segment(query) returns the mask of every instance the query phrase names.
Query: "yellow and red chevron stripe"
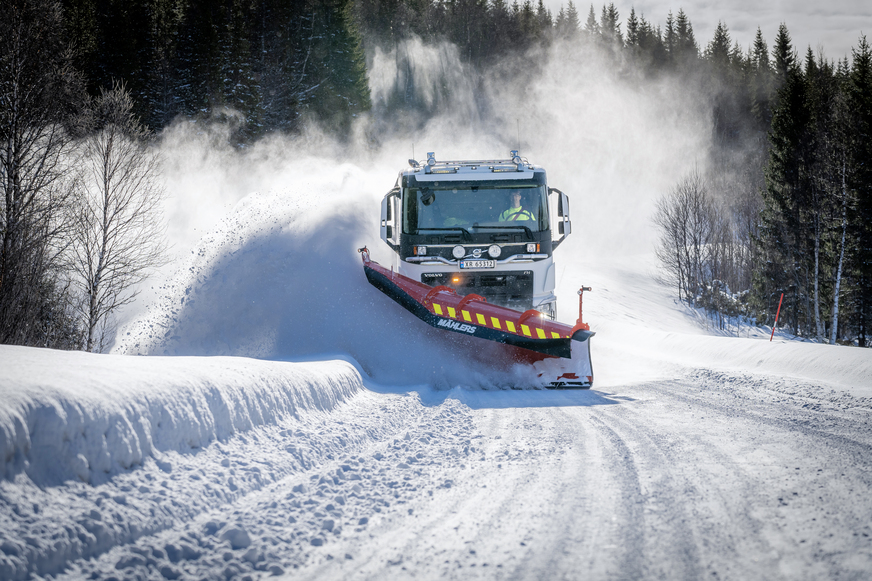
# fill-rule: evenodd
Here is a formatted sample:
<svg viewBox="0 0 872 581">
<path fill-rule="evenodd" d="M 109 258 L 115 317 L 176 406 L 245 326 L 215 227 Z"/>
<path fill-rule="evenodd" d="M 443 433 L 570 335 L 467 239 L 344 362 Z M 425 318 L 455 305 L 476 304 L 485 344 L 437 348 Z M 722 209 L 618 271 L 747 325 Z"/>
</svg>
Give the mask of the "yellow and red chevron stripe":
<svg viewBox="0 0 872 581">
<path fill-rule="evenodd" d="M 516 335 L 539 339 L 562 338 L 569 338 L 571 330 L 568 326 L 546 320 L 538 311 L 526 311 L 518 316 L 517 312 L 505 309 L 515 316 L 510 317 L 505 314 L 503 316 L 487 315 L 477 309 L 479 303 L 494 307 L 482 301 L 474 301 L 474 306 L 460 309 L 444 302 L 440 302 L 430 301 L 429 309 L 433 314 L 475 324 L 496 330 L 507 331 Z M 449 288 L 447 299 L 451 299 L 450 293 L 457 294 Z M 522 319 L 529 323 L 521 324 Z M 561 334 L 562 330 L 566 334 Z M 566 329 L 556 328 L 561 327 Z"/>
</svg>

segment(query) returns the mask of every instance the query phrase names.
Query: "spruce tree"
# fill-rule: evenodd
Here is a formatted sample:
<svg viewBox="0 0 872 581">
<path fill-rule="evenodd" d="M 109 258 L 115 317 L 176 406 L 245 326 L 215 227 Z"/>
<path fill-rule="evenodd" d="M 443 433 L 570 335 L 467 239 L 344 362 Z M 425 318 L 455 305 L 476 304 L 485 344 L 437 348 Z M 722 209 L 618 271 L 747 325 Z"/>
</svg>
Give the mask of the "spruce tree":
<svg viewBox="0 0 872 581">
<path fill-rule="evenodd" d="M 558 37 L 566 37 L 566 12 L 562 4 L 554 23 L 554 28 L 555 32 Z"/>
<path fill-rule="evenodd" d="M 675 23 L 676 39 L 675 54 L 673 60 L 677 65 L 680 70 L 687 71 L 694 67 L 698 59 L 699 51 L 695 38 L 692 25 L 689 19 L 682 9 L 679 9 Z"/>
<path fill-rule="evenodd" d="M 646 60 L 649 69 L 653 72 L 659 71 L 667 61 L 668 56 L 664 45 L 662 35 L 659 27 L 654 28 L 652 24 L 645 19 L 643 14 L 640 19 L 640 23 L 639 44 L 642 54 L 646 55 Z"/>
<path fill-rule="evenodd" d="M 263 133 L 263 115 L 259 84 L 255 76 L 253 57 L 256 44 L 254 13 L 252 4 L 243 0 L 235 0 L 225 4 L 221 20 L 223 24 L 220 36 L 219 50 L 221 67 L 220 102 L 225 109 L 214 113 L 226 114 L 238 124 L 238 137 L 243 143 Z"/>
<path fill-rule="evenodd" d="M 773 52 L 772 57 L 773 61 L 772 66 L 775 77 L 775 89 L 780 88 L 786 81 L 791 70 L 796 63 L 797 58 L 792 46 L 792 42 L 786 25 L 782 23 L 779 28 L 773 48 Z"/>
<path fill-rule="evenodd" d="M 634 8 L 632 8 L 626 26 L 626 43 L 628 47 L 637 47 L 639 44 L 639 36 L 640 32 L 639 27 L 639 22 L 635 14 Z"/>
<path fill-rule="evenodd" d="M 565 30 L 568 37 L 573 38 L 577 37 L 580 27 L 580 22 L 577 10 L 573 1 L 569 0 L 566 12 Z"/>
<path fill-rule="evenodd" d="M 492 0 L 488 9 L 488 18 L 493 25 L 493 29 L 489 37 L 490 55 L 502 55 L 515 48 L 516 40 L 515 24 L 509 7 L 506 0 Z"/>
<path fill-rule="evenodd" d="M 855 206 L 851 216 L 851 229 L 854 245 L 852 256 L 852 275 L 856 282 L 857 290 L 856 300 L 859 346 L 866 346 L 869 341 L 869 325 L 872 320 L 872 162 L 872 78 L 872 53 L 865 36 L 860 37 L 858 47 L 852 50 L 853 62 L 847 85 L 848 108 L 851 113 L 851 139 L 850 164 L 852 168 L 849 186 L 855 196 Z"/>
<path fill-rule="evenodd" d="M 620 17 L 619 12 L 612 2 L 608 6 L 604 5 L 602 9 L 600 24 L 600 34 L 606 45 L 615 48 L 622 48 L 624 43 L 622 34 L 620 28 Z"/>
<path fill-rule="evenodd" d="M 584 26 L 584 30 L 586 37 L 589 41 L 597 41 L 600 37 L 600 26 L 597 21 L 593 5 L 591 4 L 586 22 Z"/>
<path fill-rule="evenodd" d="M 763 38 L 760 28 L 758 27 L 750 57 L 749 90 L 752 101 L 751 110 L 758 127 L 764 135 L 771 123 L 771 104 L 773 85 L 772 70 L 770 66 L 768 48 Z"/>
<path fill-rule="evenodd" d="M 802 70 L 794 64 L 786 73 L 787 77 L 779 92 L 778 105 L 774 113 L 770 136 L 770 155 L 766 170 L 766 184 L 761 233 L 762 241 L 768 253 L 766 264 L 764 293 L 785 291 L 785 313 L 789 318 L 794 334 L 799 334 L 804 317 L 804 257 L 809 249 L 805 218 L 809 191 L 808 142 L 810 115 L 808 108 L 805 79 Z"/>
<path fill-rule="evenodd" d="M 536 8 L 537 17 L 540 29 L 545 33 L 547 39 L 547 34 L 553 26 L 553 22 L 551 12 L 545 6 L 542 0 L 538 0 L 537 9 Z"/>
<path fill-rule="evenodd" d="M 666 29 L 663 35 L 663 42 L 666 52 L 669 56 L 670 61 L 674 61 L 676 54 L 678 43 L 678 38 L 677 25 L 674 17 L 670 9 L 667 16 L 666 23 Z"/>
<path fill-rule="evenodd" d="M 719 21 L 712 39 L 706 49 L 705 55 L 707 59 L 719 73 L 723 74 L 727 72 L 731 65 L 731 56 L 730 52 L 731 46 L 731 40 L 727 26 L 721 21 Z"/>
<path fill-rule="evenodd" d="M 320 0 L 316 5 L 317 26 L 316 31 L 317 42 L 313 48 L 315 62 L 313 71 L 318 83 L 306 102 L 306 107 L 329 127 L 342 133 L 348 130 L 351 119 L 370 107 L 361 39 L 355 25 L 353 14 L 353 0 Z"/>
</svg>

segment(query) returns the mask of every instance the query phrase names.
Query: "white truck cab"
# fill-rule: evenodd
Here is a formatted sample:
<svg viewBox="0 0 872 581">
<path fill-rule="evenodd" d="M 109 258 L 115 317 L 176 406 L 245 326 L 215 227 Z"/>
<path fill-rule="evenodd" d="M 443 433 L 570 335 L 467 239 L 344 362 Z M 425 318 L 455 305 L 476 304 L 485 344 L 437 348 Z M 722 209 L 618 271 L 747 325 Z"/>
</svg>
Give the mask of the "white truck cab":
<svg viewBox="0 0 872 581">
<path fill-rule="evenodd" d="M 380 236 L 395 252 L 393 267 L 399 273 L 432 286 L 446 286 L 461 295 L 476 294 L 486 298 L 488 302 L 520 311 L 535 309 L 553 319 L 556 313 L 554 249 L 571 233 L 568 197 L 561 191 L 548 187 L 544 168 L 529 163 L 512 150 L 510 160 L 437 161 L 434 153 L 428 153 L 426 163 L 409 160 L 410 168 L 400 172 L 396 185 L 382 200 Z"/>
</svg>

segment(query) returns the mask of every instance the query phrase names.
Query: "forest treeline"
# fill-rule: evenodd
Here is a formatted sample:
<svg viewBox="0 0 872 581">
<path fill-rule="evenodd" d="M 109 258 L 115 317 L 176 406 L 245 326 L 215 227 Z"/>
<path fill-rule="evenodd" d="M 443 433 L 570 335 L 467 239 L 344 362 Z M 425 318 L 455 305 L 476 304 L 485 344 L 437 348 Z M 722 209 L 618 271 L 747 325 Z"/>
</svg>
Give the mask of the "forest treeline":
<svg viewBox="0 0 872 581">
<path fill-rule="evenodd" d="M 680 298 L 707 310 L 719 326 L 736 316 L 771 325 L 779 296 L 784 293 L 783 318 L 796 335 L 867 345 L 867 322 L 872 314 L 872 177 L 869 170 L 872 85 L 869 46 L 861 36 L 851 58 L 832 61 L 809 50 L 801 59 L 784 25 L 770 47 L 758 29 L 754 43 L 745 50 L 732 40 L 726 23 L 719 23 L 711 40 L 697 40 L 689 15 L 678 9 L 658 25 L 634 11 L 622 16 L 614 4 L 581 7 L 569 2 L 554 15 L 540 0 L 258 0 L 214 2 L 203 0 L 11 0 L 2 18 L 4 48 L 0 58 L 1 132 L 3 262 L 0 266 L 0 338 L 1 342 L 99 350 L 105 331 L 95 340 L 95 309 L 97 277 L 79 262 L 80 277 L 71 275 L 76 209 L 80 231 L 85 221 L 86 177 L 67 170 L 71 159 L 92 161 L 121 153 L 99 147 L 109 131 L 118 126 L 124 143 L 144 146 L 155 133 L 179 120 L 228 124 L 233 144 L 243 146 L 270 132 L 293 134 L 314 123 L 342 138 L 357 116 L 372 111 L 365 58 L 377 48 L 387 51 L 414 37 L 426 43 L 452 43 L 474 77 L 497 69 L 511 57 L 547 59 L 552 43 L 600 59 L 628 86 L 657 78 L 676 79 L 712 113 L 712 144 L 699 171 L 675 178 L 675 188 L 660 199 L 655 220 L 662 234 L 658 250 L 665 279 L 674 285 Z M 409 109 L 421 120 L 440 111 L 424 108 L 413 87 L 398 85 L 382 116 Z M 22 81 L 44 85 L 27 105 L 37 112 L 27 118 L 16 105 Z M 16 159 L 14 152 L 23 135 L 33 147 Z M 36 26 L 40 34 L 27 39 L 14 27 Z M 133 156 L 144 172 L 154 171 L 146 158 Z M 32 22 L 12 22 L 17 9 Z"/>
<path fill-rule="evenodd" d="M 786 62 L 769 133 L 770 150 L 766 167 L 759 235 L 755 245 L 755 269 L 750 293 L 761 311 L 775 294 L 784 292 L 787 320 L 794 334 L 823 339 L 856 339 L 861 347 L 868 344 L 868 327 L 872 314 L 872 132 L 872 54 L 865 38 L 860 39 L 851 64 L 844 60 L 834 63 L 818 57 L 809 49 L 802 62 L 792 55 Z"/>
<path fill-rule="evenodd" d="M 133 97 L 141 120 L 152 129 L 159 130 L 180 116 L 195 120 L 223 118 L 236 129 L 235 139 L 244 143 L 271 131 L 294 131 L 308 117 L 335 128 L 346 128 L 352 116 L 370 108 L 361 39 L 355 21 L 353 0 L 231 0 L 223 2 L 208 0 L 63 0 L 67 37 L 76 49 L 76 63 L 86 78 L 92 95 L 122 79 Z"/>
</svg>

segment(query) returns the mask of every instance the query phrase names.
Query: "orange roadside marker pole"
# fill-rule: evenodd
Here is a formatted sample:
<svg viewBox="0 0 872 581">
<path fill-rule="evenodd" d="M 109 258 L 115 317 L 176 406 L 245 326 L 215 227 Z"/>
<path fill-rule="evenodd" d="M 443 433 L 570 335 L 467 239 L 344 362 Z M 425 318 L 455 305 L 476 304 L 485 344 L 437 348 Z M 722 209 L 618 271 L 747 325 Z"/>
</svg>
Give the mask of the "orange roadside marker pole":
<svg viewBox="0 0 872 581">
<path fill-rule="evenodd" d="M 770 338 L 770 342 L 771 342 L 774 336 L 774 332 L 777 325 L 778 317 L 779 319 L 780 310 L 784 294 L 782 292 L 779 300 L 779 304 L 777 309 L 775 322 L 773 326 L 772 331 Z"/>
</svg>

